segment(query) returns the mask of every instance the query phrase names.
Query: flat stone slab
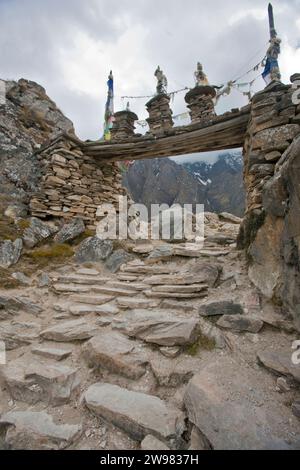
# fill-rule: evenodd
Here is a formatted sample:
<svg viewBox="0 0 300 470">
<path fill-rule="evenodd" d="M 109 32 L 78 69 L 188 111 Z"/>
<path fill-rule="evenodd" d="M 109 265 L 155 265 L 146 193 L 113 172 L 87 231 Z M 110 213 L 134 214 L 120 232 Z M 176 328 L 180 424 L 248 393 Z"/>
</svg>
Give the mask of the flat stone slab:
<svg viewBox="0 0 300 470">
<path fill-rule="evenodd" d="M 149 434 L 165 442 L 170 439 L 179 439 L 184 430 L 183 414 L 173 406 L 163 401 L 158 397 L 130 391 L 126 389 L 113 385 L 102 383 L 98 383 L 90 387 L 85 394 L 85 400 L 86 406 L 104 420 L 120 428 L 134 440 L 141 441 Z"/>
<path fill-rule="evenodd" d="M 75 275 L 63 276 L 59 276 L 57 281 L 61 284 L 72 284 L 89 285 L 93 284 L 94 285 L 100 285 L 100 286 L 107 282 L 107 277 L 101 277 L 100 275 L 92 276 L 87 276 L 79 275 L 73 274 Z"/>
<path fill-rule="evenodd" d="M 107 286 L 99 287 L 94 287 L 94 285 L 91 289 L 93 292 L 108 295 L 114 297 L 114 298 L 118 296 L 122 297 L 131 296 L 135 294 L 137 294 L 137 290 L 132 288 L 131 289 L 127 288 L 119 288 Z"/>
<path fill-rule="evenodd" d="M 167 298 L 174 299 L 197 299 L 205 297 L 208 295 L 207 290 L 206 290 L 196 293 L 190 294 L 192 293 L 180 293 L 164 291 L 162 292 L 156 292 L 152 290 L 148 290 L 143 293 L 148 297 L 150 298 L 169 299 Z"/>
<path fill-rule="evenodd" d="M 149 275 L 166 274 L 170 274 L 177 271 L 173 268 L 168 266 L 150 266 L 143 263 L 141 263 L 131 262 L 121 267 L 121 272 L 125 273 L 141 275 Z"/>
<path fill-rule="evenodd" d="M 77 303 L 82 303 L 88 305 L 102 305 L 107 303 L 113 300 L 114 298 L 113 296 L 103 295 L 74 295 L 70 297 L 70 300 Z"/>
<path fill-rule="evenodd" d="M 41 335 L 44 339 L 53 341 L 62 342 L 83 341 L 91 338 L 95 334 L 97 329 L 94 324 L 89 323 L 82 319 L 69 321 L 63 323 L 59 323 L 43 331 Z"/>
<path fill-rule="evenodd" d="M 5 342 L 6 351 L 13 350 L 30 344 L 35 341 L 39 339 L 41 328 L 38 323 L 29 322 L 7 321 L 0 323 L 0 340 Z"/>
<path fill-rule="evenodd" d="M 98 307 L 96 313 L 99 315 L 116 315 L 120 312 L 119 308 L 115 305 L 111 303 L 108 303 Z"/>
<path fill-rule="evenodd" d="M 249 317 L 244 315 L 224 315 L 217 323 L 218 327 L 231 330 L 238 333 L 241 332 L 259 333 L 264 326 L 264 322 L 261 320 L 253 317 Z"/>
<path fill-rule="evenodd" d="M 161 346 L 181 346 L 191 344 L 196 340 L 198 333 L 198 323 L 197 319 L 188 319 L 175 316 L 172 311 L 156 310 L 150 312 L 146 310 L 132 310 L 124 317 L 116 319 L 113 323 L 113 328 L 117 329 L 130 337 L 138 338 L 148 343 L 157 344 Z"/>
<path fill-rule="evenodd" d="M 90 285 L 70 284 L 60 284 L 56 283 L 58 284 L 53 284 L 53 288 L 54 292 L 58 293 L 89 293 L 91 289 Z"/>
<path fill-rule="evenodd" d="M 231 301 L 220 301 L 218 302 L 212 302 L 204 304 L 199 307 L 199 312 L 200 316 L 208 317 L 212 316 L 235 315 L 244 315 L 244 310 L 242 306 Z"/>
<path fill-rule="evenodd" d="M 57 361 L 61 361 L 69 357 L 72 353 L 72 349 L 64 349 L 54 348 L 43 346 L 39 346 L 32 348 L 31 353 L 32 351 L 32 354 L 40 356 L 46 358 L 53 359 Z"/>
<path fill-rule="evenodd" d="M 90 367 L 102 370 L 106 370 L 113 374 L 125 376 L 130 379 L 136 380 L 145 374 L 148 361 L 143 353 L 138 346 L 136 342 L 130 340 L 124 336 L 115 331 L 113 332 L 103 332 L 94 337 L 83 346 L 83 356 Z"/>
<path fill-rule="evenodd" d="M 292 349 L 290 351 L 272 352 L 265 351 L 261 352 L 257 355 L 258 361 L 268 369 L 279 375 L 287 376 L 293 378 L 295 381 L 300 382 L 300 364 L 295 366 L 292 362 L 292 353 L 293 353 Z"/>
<path fill-rule="evenodd" d="M 148 288 L 148 286 L 147 285 L 143 283 L 129 282 L 114 281 L 110 281 L 107 283 L 107 287 L 110 287 L 118 289 L 123 289 L 131 291 L 142 291 Z"/>
<path fill-rule="evenodd" d="M 90 305 L 78 304 L 76 305 L 71 305 L 69 308 L 70 313 L 75 316 L 78 316 L 92 314 L 103 314 L 103 307 L 102 305 L 96 306 L 98 305 Z"/>
<path fill-rule="evenodd" d="M 11 411 L 1 416 L 0 421 L 0 429 L 4 434 L 4 441 L 6 449 L 19 450 L 58 450 L 67 448 L 80 437 L 82 430 L 81 425 L 61 424 L 55 424 L 53 417 L 45 412 L 23 411 Z"/>
<path fill-rule="evenodd" d="M 263 390 L 261 383 L 261 375 L 256 373 L 244 364 L 241 365 L 227 357 L 219 357 L 217 361 L 208 365 L 193 377 L 187 387 L 184 400 L 189 419 L 204 435 L 209 441 L 214 450 L 271 450 L 290 449 L 297 445 L 297 433 L 294 425 L 295 438 L 291 440 L 292 428 L 286 407 L 275 400 L 270 400 L 268 386 Z M 292 445 L 286 444 L 288 440 Z"/>
<path fill-rule="evenodd" d="M 208 286 L 207 285 L 199 284 L 191 284 L 189 285 L 166 285 L 156 286 L 152 287 L 152 292 L 162 293 L 168 293 L 175 294 L 173 293 L 184 294 L 195 294 L 201 292 L 201 293 L 207 291 Z"/>
<path fill-rule="evenodd" d="M 124 309 L 142 309 L 153 308 L 158 307 L 158 306 L 160 302 L 158 301 L 141 298 L 116 298 L 118 306 Z"/>
<path fill-rule="evenodd" d="M 79 381 L 78 370 L 69 367 L 35 359 L 34 356 L 26 355 L 14 361 L 10 361 L 7 365 L 1 368 L 0 373 L 9 390 L 11 397 L 15 400 L 32 404 L 43 402 L 56 407 L 69 402 L 79 385 Z"/>
</svg>

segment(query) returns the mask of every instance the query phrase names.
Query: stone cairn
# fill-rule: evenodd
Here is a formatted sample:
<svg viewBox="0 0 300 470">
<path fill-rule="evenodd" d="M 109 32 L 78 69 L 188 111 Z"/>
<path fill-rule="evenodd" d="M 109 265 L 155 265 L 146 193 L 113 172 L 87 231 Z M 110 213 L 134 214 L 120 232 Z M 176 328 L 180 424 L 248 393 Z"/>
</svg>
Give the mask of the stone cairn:
<svg viewBox="0 0 300 470">
<path fill-rule="evenodd" d="M 187 106 L 190 110 L 190 115 L 192 123 L 204 123 L 209 122 L 212 118 L 216 116 L 214 99 L 216 96 L 216 91 L 214 87 L 210 86 L 207 77 L 203 71 L 202 64 L 198 63 L 196 72 L 195 73 L 196 86 L 186 94 L 185 99 Z"/>
<path fill-rule="evenodd" d="M 161 137 L 166 134 L 171 130 L 173 126 L 172 111 L 169 105 L 170 101 L 170 97 L 166 94 L 159 94 L 150 100 L 146 105 L 149 116 L 147 120 L 150 128 L 150 133 L 157 137 Z"/>
<path fill-rule="evenodd" d="M 66 222 L 75 217 L 79 217 L 84 220 L 87 229 L 94 230 L 97 224 L 96 213 L 98 206 L 104 203 L 112 203 L 118 208 L 118 196 L 127 194 L 122 185 L 122 177 L 117 163 L 100 161 L 94 158 L 84 155 L 81 149 L 68 139 L 63 138 L 43 150 L 38 156 L 41 163 L 43 170 L 38 193 L 34 194 L 30 201 L 31 215 L 41 218 L 62 217 Z"/>
<path fill-rule="evenodd" d="M 134 137 L 135 125 L 135 121 L 138 121 L 138 116 L 127 108 L 126 110 L 115 113 L 113 127 L 111 131 L 111 139 L 114 141 L 123 141 Z"/>
<path fill-rule="evenodd" d="M 216 95 L 216 92 L 214 88 L 210 86 L 198 86 L 186 93 L 185 99 L 187 106 L 190 110 L 190 115 L 192 123 L 205 123 L 211 121 L 212 118 L 216 116 L 215 110 L 214 99 Z"/>
<path fill-rule="evenodd" d="M 248 130 L 245 141 L 244 148 L 244 160 L 245 164 L 244 175 L 245 183 L 247 191 L 247 212 L 253 211 L 260 212 L 263 207 L 263 194 L 266 183 L 273 177 L 276 168 L 285 157 L 285 153 L 296 136 L 300 134 L 300 105 L 293 104 L 292 100 L 292 96 L 295 90 L 291 85 L 285 85 L 279 82 L 273 82 L 262 91 L 256 94 L 252 99 L 251 114 Z M 292 83 L 300 79 L 300 74 L 296 74 L 290 78 Z"/>
</svg>

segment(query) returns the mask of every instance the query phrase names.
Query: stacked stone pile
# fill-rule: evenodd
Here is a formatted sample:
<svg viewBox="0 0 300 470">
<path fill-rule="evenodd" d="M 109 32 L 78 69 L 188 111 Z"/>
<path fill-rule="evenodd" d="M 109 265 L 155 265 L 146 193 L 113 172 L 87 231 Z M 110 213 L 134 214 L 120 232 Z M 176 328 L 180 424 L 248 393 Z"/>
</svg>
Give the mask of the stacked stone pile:
<svg viewBox="0 0 300 470">
<path fill-rule="evenodd" d="M 169 130 L 173 127 L 172 111 L 169 106 L 170 98 L 168 95 L 163 94 L 159 94 L 153 98 L 146 104 L 147 110 L 149 113 L 149 117 L 147 120 L 150 128 L 150 132 L 154 135 L 158 137 L 163 136 Z"/>
<path fill-rule="evenodd" d="M 122 177 L 116 163 L 104 163 L 84 155 L 80 149 L 70 142 L 60 140 L 54 145 L 40 153 L 38 157 L 42 165 L 43 173 L 40 184 L 39 192 L 33 195 L 30 202 L 31 215 L 42 218 L 59 217 L 67 221 L 75 217 L 83 219 L 88 229 L 95 229 L 96 221 L 96 212 L 99 205 L 106 203 L 117 205 L 119 196 L 125 193 L 122 183 Z"/>
<path fill-rule="evenodd" d="M 214 105 L 214 99 L 216 95 L 216 92 L 214 88 L 210 86 L 198 86 L 188 92 L 185 98 L 186 103 L 187 103 L 190 110 L 190 114 L 192 123 L 203 122 L 201 123 L 209 122 L 212 118 L 216 116 Z"/>
<path fill-rule="evenodd" d="M 129 110 L 126 110 L 115 113 L 114 118 L 114 122 L 113 127 L 111 131 L 111 136 L 114 141 L 118 140 L 122 141 L 130 138 L 134 136 L 134 132 L 135 128 L 134 124 L 137 119 L 138 121 L 138 116 L 134 113 Z"/>
</svg>

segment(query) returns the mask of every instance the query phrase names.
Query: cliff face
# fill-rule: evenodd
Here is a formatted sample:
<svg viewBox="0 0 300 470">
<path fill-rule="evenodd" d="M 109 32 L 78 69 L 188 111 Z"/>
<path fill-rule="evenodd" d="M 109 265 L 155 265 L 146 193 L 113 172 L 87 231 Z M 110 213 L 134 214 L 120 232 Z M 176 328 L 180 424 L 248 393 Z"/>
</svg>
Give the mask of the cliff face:
<svg viewBox="0 0 300 470">
<path fill-rule="evenodd" d="M 32 191 L 36 190 L 40 176 L 40 169 L 38 161 L 33 154 L 39 147 L 50 139 L 55 137 L 62 132 L 74 133 L 73 123 L 63 115 L 56 105 L 47 95 L 44 89 L 39 85 L 33 82 L 22 79 L 17 82 L 11 81 L 5 82 L 6 94 L 6 100 L 4 105 L 0 105 L 0 204 L 3 210 L 10 202 L 23 204 L 28 202 L 29 195 Z"/>
<path fill-rule="evenodd" d="M 207 211 L 218 212 L 226 211 L 241 216 L 244 212 L 245 193 L 243 185 L 243 166 L 242 155 L 221 155 L 218 160 L 212 164 L 201 162 L 177 164 L 169 159 L 156 159 L 135 162 L 124 177 L 124 182 L 131 194 L 134 201 L 143 203 L 148 207 L 153 203 L 170 205 L 175 204 L 204 204 Z"/>
</svg>

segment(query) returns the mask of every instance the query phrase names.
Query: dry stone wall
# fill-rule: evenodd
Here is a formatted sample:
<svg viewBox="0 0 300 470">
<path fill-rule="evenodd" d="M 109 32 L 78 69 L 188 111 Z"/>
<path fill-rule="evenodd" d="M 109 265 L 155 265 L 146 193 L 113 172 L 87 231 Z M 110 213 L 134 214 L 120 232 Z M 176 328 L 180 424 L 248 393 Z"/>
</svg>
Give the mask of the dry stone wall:
<svg viewBox="0 0 300 470">
<path fill-rule="evenodd" d="M 84 155 L 81 149 L 75 146 L 68 139 L 62 138 L 38 155 L 43 174 L 40 181 L 39 191 L 33 195 L 30 201 L 30 210 L 32 215 L 41 218 L 47 218 L 56 217 L 63 218 L 66 222 L 75 217 L 80 217 L 85 223 L 87 229 L 95 230 L 96 222 L 96 212 L 99 205 L 106 203 L 113 203 L 117 208 L 118 202 L 118 196 L 126 194 L 126 190 L 122 187 L 122 177 L 117 163 L 105 163 Z"/>
</svg>

